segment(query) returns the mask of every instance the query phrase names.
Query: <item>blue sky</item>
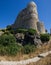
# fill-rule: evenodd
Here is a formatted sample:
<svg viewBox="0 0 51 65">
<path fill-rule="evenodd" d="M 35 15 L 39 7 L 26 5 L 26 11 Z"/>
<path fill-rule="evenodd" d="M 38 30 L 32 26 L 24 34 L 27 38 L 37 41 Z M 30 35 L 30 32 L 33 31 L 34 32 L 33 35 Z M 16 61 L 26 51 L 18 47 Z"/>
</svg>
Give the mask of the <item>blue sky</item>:
<svg viewBox="0 0 51 65">
<path fill-rule="evenodd" d="M 51 27 L 51 0 L 0 0 L 0 28 L 4 28 L 8 25 L 13 24 L 19 12 L 26 7 L 26 6 L 29 2 L 33 1 L 37 4 L 37 8 L 39 17 L 39 20 L 44 22 L 45 28 L 49 31 Z"/>
</svg>

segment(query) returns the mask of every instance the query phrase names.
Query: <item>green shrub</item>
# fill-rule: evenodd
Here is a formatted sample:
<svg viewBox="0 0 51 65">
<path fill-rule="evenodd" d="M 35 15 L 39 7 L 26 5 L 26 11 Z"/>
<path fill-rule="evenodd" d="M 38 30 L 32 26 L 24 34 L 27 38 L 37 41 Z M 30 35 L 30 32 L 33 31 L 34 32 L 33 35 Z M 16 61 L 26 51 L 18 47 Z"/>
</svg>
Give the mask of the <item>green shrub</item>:
<svg viewBox="0 0 51 65">
<path fill-rule="evenodd" d="M 13 31 L 15 30 L 13 30 L 8 31 L 12 34 L 16 33 Z"/>
<path fill-rule="evenodd" d="M 27 29 L 20 28 L 16 30 L 16 32 L 21 33 L 26 33 L 27 31 Z"/>
<path fill-rule="evenodd" d="M 16 43 L 16 41 L 15 37 L 11 34 L 4 34 L 0 36 L 0 44 L 6 46 L 7 45 Z"/>
<path fill-rule="evenodd" d="M 7 48 L 2 45 L 0 45 L 0 55 L 5 55 L 6 54 L 6 50 L 5 49 Z"/>
<path fill-rule="evenodd" d="M 14 36 L 11 34 L 2 34 L 4 35 L 0 36 L 0 55 L 15 55 L 19 52 L 21 51 L 21 46 L 17 44 L 16 45 L 16 40 Z"/>
<path fill-rule="evenodd" d="M 27 32 L 32 35 L 38 32 L 34 29 L 30 29 L 18 28 L 19 29 L 15 30 L 15 33 L 26 33 Z"/>
<path fill-rule="evenodd" d="M 28 33 L 31 35 L 33 35 L 37 33 L 35 29 L 28 29 Z"/>
<path fill-rule="evenodd" d="M 2 32 L 5 32 L 5 29 L 1 29 Z"/>
<path fill-rule="evenodd" d="M 6 28 L 6 30 L 12 30 L 11 24 L 10 26 L 9 24 Z"/>
<path fill-rule="evenodd" d="M 14 34 L 14 30 L 12 29 L 11 25 L 9 25 L 6 27 L 6 31 L 8 31 L 12 34 Z"/>
<path fill-rule="evenodd" d="M 15 55 L 20 52 L 21 52 L 22 46 L 21 46 L 17 44 L 13 44 L 13 45 L 8 46 L 6 50 L 8 55 Z"/>
<path fill-rule="evenodd" d="M 15 55 L 20 52 L 21 52 L 22 46 L 21 46 L 17 44 L 11 44 L 13 45 L 6 46 L 0 45 L 0 55 Z"/>
<path fill-rule="evenodd" d="M 24 54 L 28 54 L 35 51 L 35 47 L 36 49 L 35 45 L 27 44 L 29 45 L 25 45 L 23 51 Z"/>
<path fill-rule="evenodd" d="M 0 55 L 15 55 L 19 52 L 21 52 L 22 46 L 21 46 L 16 43 L 16 39 L 15 38 L 12 34 L 8 33 L 6 34 L 5 32 L 4 34 L 0 36 Z"/>
<path fill-rule="evenodd" d="M 50 40 L 50 35 L 48 34 L 41 34 L 40 37 L 42 42 L 46 42 Z"/>
<path fill-rule="evenodd" d="M 6 31 L 3 33 L 9 35 L 11 33 L 8 31 Z"/>
</svg>

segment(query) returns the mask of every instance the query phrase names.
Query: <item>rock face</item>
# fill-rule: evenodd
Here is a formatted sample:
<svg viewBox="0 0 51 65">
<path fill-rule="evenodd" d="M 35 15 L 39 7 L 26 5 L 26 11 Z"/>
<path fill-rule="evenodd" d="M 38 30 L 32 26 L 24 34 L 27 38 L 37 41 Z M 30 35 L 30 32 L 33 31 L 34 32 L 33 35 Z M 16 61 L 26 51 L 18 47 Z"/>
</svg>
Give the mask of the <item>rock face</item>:
<svg viewBox="0 0 51 65">
<path fill-rule="evenodd" d="M 22 33 L 19 33 L 15 34 L 16 41 L 20 43 L 23 42 L 24 38 L 24 34 Z"/>
<path fill-rule="evenodd" d="M 24 38 L 23 45 L 29 44 L 29 43 L 33 44 L 37 46 L 41 46 L 42 44 L 41 39 L 40 41 L 40 37 L 37 33 L 33 35 L 31 35 L 28 33 L 26 33 Z"/>
<path fill-rule="evenodd" d="M 40 33 L 45 33 L 45 31 L 44 24 L 40 22 L 39 21 L 38 16 L 37 7 L 35 3 L 33 2 L 29 2 L 31 3 L 28 3 L 27 7 L 20 12 L 16 19 L 14 24 L 12 26 L 13 29 L 20 28 L 24 28 L 29 29 L 30 28 L 35 29 Z"/>
</svg>

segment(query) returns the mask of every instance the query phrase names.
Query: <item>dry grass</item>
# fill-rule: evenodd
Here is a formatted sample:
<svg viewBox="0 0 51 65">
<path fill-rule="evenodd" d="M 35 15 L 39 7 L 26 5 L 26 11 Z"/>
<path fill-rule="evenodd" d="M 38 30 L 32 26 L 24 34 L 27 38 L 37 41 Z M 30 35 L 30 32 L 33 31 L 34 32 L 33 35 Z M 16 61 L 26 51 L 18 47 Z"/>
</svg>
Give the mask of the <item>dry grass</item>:
<svg viewBox="0 0 51 65">
<path fill-rule="evenodd" d="M 39 61 L 35 63 L 31 63 L 27 65 L 51 65 L 51 55 L 49 55 L 45 58 L 43 58 Z"/>
<path fill-rule="evenodd" d="M 27 55 L 23 54 L 20 53 L 15 56 L 0 56 L 0 61 L 3 60 L 3 61 L 7 60 L 11 61 L 11 60 L 15 61 L 20 60 L 32 58 L 36 56 L 38 56 L 38 54 L 49 51 L 51 50 L 51 42 L 50 40 L 47 44 L 46 46 L 46 44 L 41 47 L 37 48 L 35 52 L 28 54 Z"/>
</svg>

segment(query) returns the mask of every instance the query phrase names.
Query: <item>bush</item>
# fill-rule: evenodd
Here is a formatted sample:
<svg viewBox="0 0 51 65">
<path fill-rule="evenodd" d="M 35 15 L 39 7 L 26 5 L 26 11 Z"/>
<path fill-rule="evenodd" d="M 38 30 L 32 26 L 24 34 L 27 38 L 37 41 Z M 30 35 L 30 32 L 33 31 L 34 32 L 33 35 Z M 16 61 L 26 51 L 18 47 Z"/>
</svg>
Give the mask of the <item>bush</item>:
<svg viewBox="0 0 51 65">
<path fill-rule="evenodd" d="M 15 38 L 12 34 L 8 33 L 6 34 L 5 32 L 4 34 L 0 36 L 0 55 L 15 55 L 19 52 L 21 52 L 22 46 L 21 46 L 16 43 L 16 39 Z"/>
<path fill-rule="evenodd" d="M 11 25 L 9 25 L 6 27 L 6 31 L 8 31 L 12 34 L 14 34 L 14 30 L 12 29 Z"/>
<path fill-rule="evenodd" d="M 27 31 L 27 29 L 20 28 L 16 30 L 16 32 L 21 33 L 26 33 Z"/>
<path fill-rule="evenodd" d="M 0 36 L 0 44 L 5 46 L 8 45 L 16 43 L 16 41 L 15 37 L 11 34 L 4 34 Z"/>
<path fill-rule="evenodd" d="M 13 45 L 6 46 L 0 45 L 0 55 L 15 55 L 19 52 L 21 52 L 22 46 L 21 46 L 17 44 L 11 44 Z"/>
<path fill-rule="evenodd" d="M 10 33 L 13 34 L 15 33 L 14 30 L 10 30 Z"/>
<path fill-rule="evenodd" d="M 42 42 L 48 42 L 50 39 L 50 35 L 48 34 L 41 34 L 40 37 Z"/>
<path fill-rule="evenodd" d="M 28 33 L 31 35 L 33 35 L 37 33 L 35 29 L 28 29 Z"/>
<path fill-rule="evenodd" d="M 11 33 L 8 31 L 6 31 L 3 33 L 9 35 Z"/>
<path fill-rule="evenodd" d="M 35 45 L 27 44 L 29 45 L 25 45 L 23 50 L 24 54 L 28 54 L 35 51 L 35 47 L 36 49 Z"/>
<path fill-rule="evenodd" d="M 15 30 L 15 33 L 24 33 L 25 34 L 27 32 L 32 35 L 38 32 L 34 29 L 30 29 L 18 28 L 19 29 Z"/>
<path fill-rule="evenodd" d="M 9 24 L 6 28 L 6 30 L 12 30 L 11 24 L 10 26 Z"/>
<path fill-rule="evenodd" d="M 5 29 L 1 29 L 2 32 L 5 32 Z"/>
<path fill-rule="evenodd" d="M 15 55 L 20 52 L 21 52 L 22 46 L 21 46 L 17 44 L 13 44 L 13 45 L 8 46 L 6 50 L 8 55 Z"/>
<path fill-rule="evenodd" d="M 5 55 L 6 54 L 6 50 L 5 49 L 7 48 L 2 45 L 0 45 L 0 55 Z"/>
</svg>

